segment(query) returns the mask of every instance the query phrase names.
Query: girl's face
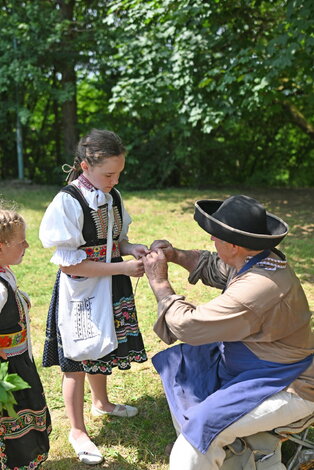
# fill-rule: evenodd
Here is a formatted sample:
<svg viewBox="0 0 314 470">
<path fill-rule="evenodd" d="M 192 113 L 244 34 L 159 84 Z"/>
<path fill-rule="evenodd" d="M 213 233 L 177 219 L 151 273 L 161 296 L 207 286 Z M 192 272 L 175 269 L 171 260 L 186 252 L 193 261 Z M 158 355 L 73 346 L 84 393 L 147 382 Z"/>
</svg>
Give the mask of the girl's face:
<svg viewBox="0 0 314 470">
<path fill-rule="evenodd" d="M 7 265 L 16 265 L 21 263 L 25 252 L 29 245 L 25 238 L 25 226 L 20 226 L 22 227 L 17 228 L 11 238 L 9 242 L 0 242 L 0 265 L 6 266 Z"/>
<path fill-rule="evenodd" d="M 125 159 L 124 155 L 115 156 L 106 158 L 100 164 L 92 166 L 85 161 L 81 162 L 81 167 L 83 171 L 84 176 L 92 183 L 94 187 L 101 190 L 106 193 L 110 192 L 113 187 L 118 184 L 120 174 L 123 170 L 125 165 Z"/>
</svg>

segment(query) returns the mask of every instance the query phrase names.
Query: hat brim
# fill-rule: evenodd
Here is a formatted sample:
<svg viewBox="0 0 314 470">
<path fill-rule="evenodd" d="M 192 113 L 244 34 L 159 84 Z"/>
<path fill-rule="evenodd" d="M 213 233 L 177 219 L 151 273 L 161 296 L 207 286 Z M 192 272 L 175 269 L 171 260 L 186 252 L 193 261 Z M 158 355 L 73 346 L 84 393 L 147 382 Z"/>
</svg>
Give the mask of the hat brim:
<svg viewBox="0 0 314 470">
<path fill-rule="evenodd" d="M 216 212 L 223 202 L 219 200 L 200 200 L 195 203 L 195 209 L 194 218 L 201 228 L 210 234 L 221 240 L 240 246 L 254 250 L 271 249 L 278 245 L 287 234 L 289 229 L 288 225 L 280 218 L 266 211 L 267 229 L 270 234 L 256 234 L 243 231 L 233 228 L 211 216 Z"/>
</svg>

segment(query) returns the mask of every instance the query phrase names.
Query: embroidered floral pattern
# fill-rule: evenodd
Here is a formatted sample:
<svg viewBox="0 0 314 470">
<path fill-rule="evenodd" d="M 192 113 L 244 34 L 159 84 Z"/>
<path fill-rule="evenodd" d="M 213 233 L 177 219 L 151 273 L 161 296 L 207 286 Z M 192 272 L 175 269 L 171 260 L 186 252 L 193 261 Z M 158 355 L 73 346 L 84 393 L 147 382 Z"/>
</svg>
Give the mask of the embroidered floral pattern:
<svg viewBox="0 0 314 470">
<path fill-rule="evenodd" d="M 27 465 L 25 466 L 15 467 L 11 468 L 7 466 L 7 457 L 5 453 L 5 445 L 1 438 L 0 443 L 0 458 L 1 470 L 33 470 L 39 467 L 48 457 L 48 453 L 40 454 L 36 457 L 36 459 L 31 462 Z"/>
<path fill-rule="evenodd" d="M 95 261 L 100 261 L 104 262 L 106 259 L 107 246 L 105 245 L 97 245 L 99 246 L 83 247 L 82 248 L 86 254 L 88 259 Z M 112 254 L 112 258 L 118 257 L 120 256 L 120 252 L 118 244 L 114 243 L 113 242 Z"/>
<path fill-rule="evenodd" d="M 16 302 L 18 307 L 20 319 L 21 321 L 18 323 L 22 326 L 26 323 L 25 316 L 25 307 L 23 303 L 23 300 L 25 303 L 25 298 L 20 291 L 16 290 L 15 293 Z"/>
<path fill-rule="evenodd" d="M 92 210 L 91 215 L 95 224 L 98 239 L 105 239 L 107 238 L 108 216 L 108 209 L 107 205 L 101 207 L 96 211 Z"/>
<path fill-rule="evenodd" d="M 131 362 L 141 363 L 147 361 L 147 356 L 144 350 L 141 351 L 130 351 L 127 357 L 120 357 L 118 358 L 114 357 L 108 361 L 103 361 L 99 360 L 93 361 L 85 360 L 87 361 L 82 361 L 84 372 L 93 374 L 94 373 L 112 374 L 112 368 L 117 366 L 121 370 L 126 370 L 131 368 Z"/>
<path fill-rule="evenodd" d="M 114 217 L 113 232 L 113 237 L 116 238 L 118 237 L 122 230 L 122 221 L 120 213 L 117 206 L 113 206 Z"/>
<path fill-rule="evenodd" d="M 137 338 L 140 334 L 137 321 L 137 318 L 133 294 L 129 297 L 122 297 L 119 301 L 113 304 L 113 308 L 115 327 L 117 338 L 119 344 L 128 343 L 128 338 L 132 337 Z M 112 374 L 112 367 L 117 367 L 121 370 L 126 370 L 131 368 L 131 362 L 143 363 L 148 359 L 144 348 L 139 350 L 130 349 L 127 355 L 117 357 L 114 352 L 110 354 L 110 358 L 106 361 L 101 360 L 83 361 L 81 362 L 84 372 L 93 374 L 94 373 Z"/>
<path fill-rule="evenodd" d="M 42 410 L 36 411 L 30 409 L 19 411 L 17 419 L 9 416 L 0 418 L 0 436 L 6 439 L 15 439 L 27 434 L 30 430 L 45 431 L 47 427 L 46 419 L 47 415 L 47 407 L 44 407 Z"/>
<path fill-rule="evenodd" d="M 113 309 L 115 326 L 118 342 L 123 342 L 127 341 L 127 336 L 130 335 L 136 336 L 139 334 L 139 330 L 137 322 L 137 319 L 133 295 L 127 298 L 125 297 L 122 298 L 117 302 L 113 304 Z"/>
<path fill-rule="evenodd" d="M 8 357 L 12 356 L 16 356 L 24 353 L 28 349 L 27 338 L 26 315 L 26 311 L 30 306 L 30 302 L 28 296 L 23 292 L 16 288 L 14 292 L 16 302 L 18 309 L 20 321 L 18 322 L 18 326 L 22 329 L 16 332 L 0 335 L 0 348 L 6 353 Z"/>
<path fill-rule="evenodd" d="M 15 333 L 3 335 L 0 335 L 0 348 L 12 348 L 24 343 L 27 337 L 27 333 L 26 329 L 23 329 L 22 331 Z"/>
</svg>

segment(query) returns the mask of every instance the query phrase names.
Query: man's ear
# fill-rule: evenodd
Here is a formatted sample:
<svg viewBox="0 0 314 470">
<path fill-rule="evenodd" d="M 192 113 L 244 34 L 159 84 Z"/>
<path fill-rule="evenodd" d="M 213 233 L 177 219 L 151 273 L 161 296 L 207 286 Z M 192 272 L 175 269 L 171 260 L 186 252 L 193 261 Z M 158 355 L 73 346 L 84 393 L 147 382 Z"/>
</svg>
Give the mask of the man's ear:
<svg viewBox="0 0 314 470">
<path fill-rule="evenodd" d="M 232 244 L 233 250 L 233 252 L 237 255 L 241 252 L 242 255 L 242 247 L 238 246 L 239 245 Z"/>
</svg>

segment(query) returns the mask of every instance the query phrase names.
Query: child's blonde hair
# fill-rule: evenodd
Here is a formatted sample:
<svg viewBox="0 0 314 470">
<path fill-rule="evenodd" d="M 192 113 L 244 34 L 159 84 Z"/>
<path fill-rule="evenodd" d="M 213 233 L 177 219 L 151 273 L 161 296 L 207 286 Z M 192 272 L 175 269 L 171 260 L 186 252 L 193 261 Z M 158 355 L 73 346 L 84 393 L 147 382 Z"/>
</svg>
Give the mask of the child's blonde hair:
<svg viewBox="0 0 314 470">
<path fill-rule="evenodd" d="M 3 243 L 9 242 L 13 238 L 15 234 L 17 229 L 25 226 L 25 222 L 22 216 L 14 210 L 5 209 L 0 207 L 0 242 Z"/>
</svg>

